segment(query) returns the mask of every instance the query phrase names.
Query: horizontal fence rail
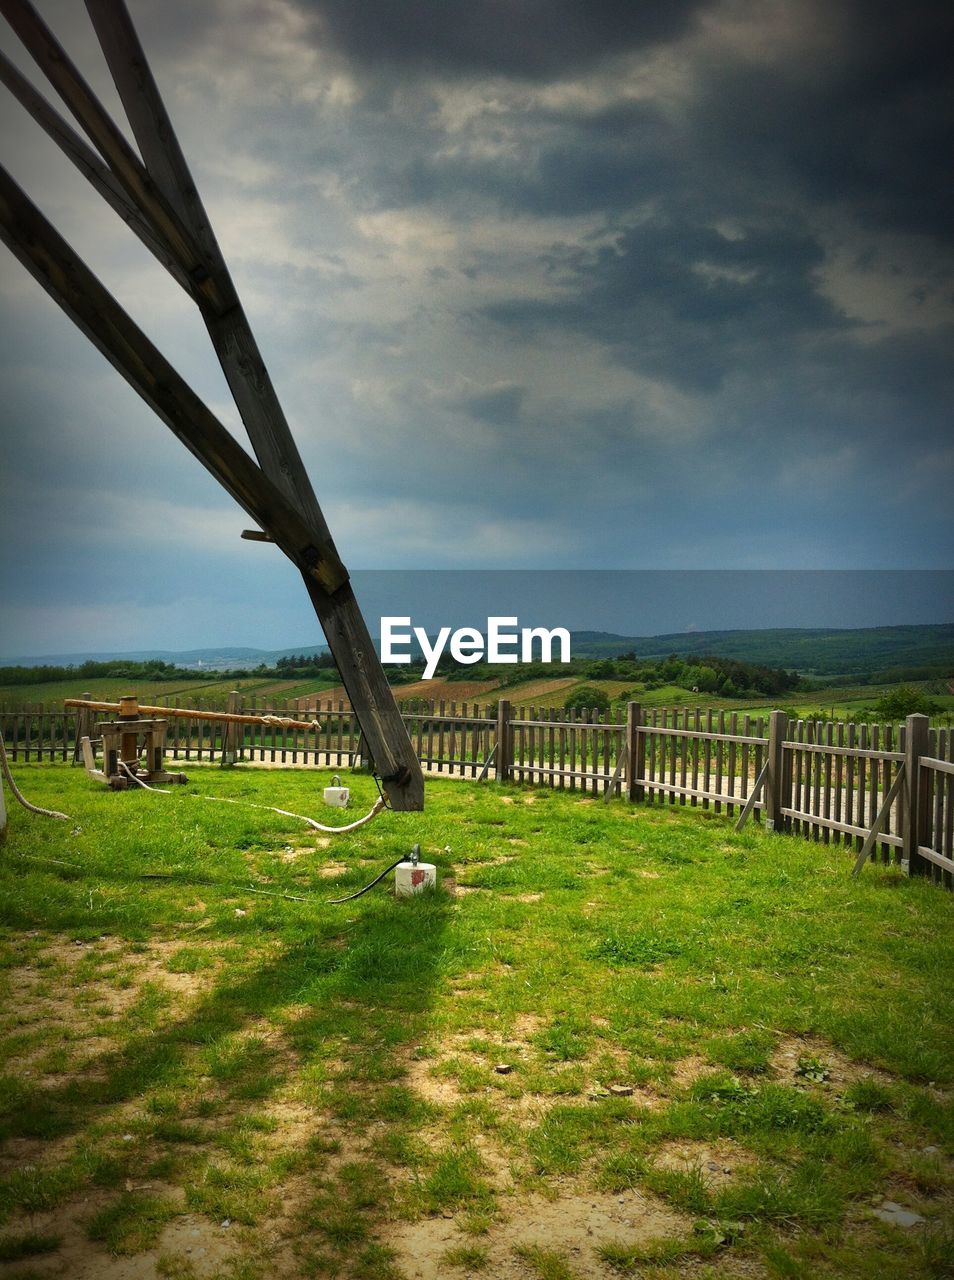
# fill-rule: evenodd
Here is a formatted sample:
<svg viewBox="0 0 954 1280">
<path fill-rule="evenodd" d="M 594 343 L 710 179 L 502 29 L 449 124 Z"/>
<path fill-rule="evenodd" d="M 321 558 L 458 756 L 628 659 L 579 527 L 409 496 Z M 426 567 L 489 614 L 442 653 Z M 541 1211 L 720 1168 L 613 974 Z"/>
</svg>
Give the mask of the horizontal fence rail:
<svg viewBox="0 0 954 1280">
<path fill-rule="evenodd" d="M 528 706 L 517 711 L 503 698 L 494 706 L 418 699 L 401 704 L 402 717 L 419 760 L 429 776 L 499 780 L 676 807 L 696 807 L 763 822 L 767 828 L 853 849 L 860 865 L 868 859 L 897 864 L 954 887 L 954 736 L 949 729 L 931 729 L 925 716 L 911 716 L 901 725 L 860 724 L 794 719 L 779 710 L 765 716 L 711 710 L 647 708 L 631 701 L 623 715 Z M 167 753 L 173 760 L 355 769 L 367 764 L 356 716 L 347 702 L 316 699 L 275 701 L 232 693 L 227 711 L 287 720 L 315 717 L 318 729 L 279 723 L 250 725 L 213 721 L 203 714 L 223 709 L 196 698 L 184 709 L 176 697 L 163 704 L 192 714 L 168 718 Z M 95 737 L 99 713 L 86 708 L 38 705 L 0 710 L 0 732 L 11 760 L 77 761 L 81 736 Z"/>
</svg>

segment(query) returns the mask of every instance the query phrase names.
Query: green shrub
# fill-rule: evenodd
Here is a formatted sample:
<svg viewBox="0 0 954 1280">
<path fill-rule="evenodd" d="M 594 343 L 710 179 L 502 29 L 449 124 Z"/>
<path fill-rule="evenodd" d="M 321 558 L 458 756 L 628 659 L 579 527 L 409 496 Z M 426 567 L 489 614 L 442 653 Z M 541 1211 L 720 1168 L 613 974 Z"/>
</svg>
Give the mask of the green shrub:
<svg viewBox="0 0 954 1280">
<path fill-rule="evenodd" d="M 610 699 L 606 692 L 591 685 L 583 685 L 569 695 L 563 704 L 565 710 L 583 713 L 593 710 L 602 713 L 608 711 L 610 706 Z"/>
</svg>

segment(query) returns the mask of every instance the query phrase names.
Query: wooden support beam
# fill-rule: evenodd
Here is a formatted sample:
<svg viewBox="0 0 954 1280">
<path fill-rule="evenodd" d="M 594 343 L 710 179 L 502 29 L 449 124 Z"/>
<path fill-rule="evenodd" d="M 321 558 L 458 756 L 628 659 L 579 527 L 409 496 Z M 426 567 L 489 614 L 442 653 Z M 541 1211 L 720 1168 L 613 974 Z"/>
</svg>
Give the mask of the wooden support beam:
<svg viewBox="0 0 954 1280">
<path fill-rule="evenodd" d="M 151 180 L 180 217 L 200 249 L 216 289 L 200 305 L 215 350 L 262 469 L 297 504 L 302 514 L 331 537 L 305 468 L 200 197 L 137 34 L 123 0 L 86 0 L 86 5 Z"/>
<path fill-rule="evenodd" d="M 197 244 L 179 217 L 168 203 L 119 129 L 109 116 L 62 46 L 28 0 L 0 0 L 0 11 L 87 135 L 133 204 L 147 219 L 153 231 L 187 275 L 216 302 L 215 287 Z"/>
<path fill-rule="evenodd" d="M 766 760 L 751 790 L 734 828 L 737 833 L 742 831 L 755 807 L 765 784 L 769 773 L 769 761 Z"/>
<path fill-rule="evenodd" d="M 123 0 L 88 0 L 88 9 L 143 158 L 137 156 L 28 0 L 0 0 L 2 12 L 108 165 L 99 166 L 47 104 L 45 110 L 20 86 L 19 97 L 81 169 L 197 302 L 260 465 L 260 471 L 7 175 L 3 181 L 3 238 L 26 267 L 183 442 L 298 565 L 389 800 L 396 810 L 423 808 L 423 775 L 382 667 L 202 204 Z M 301 527 L 311 533 L 305 548 L 299 544 Z"/>
<path fill-rule="evenodd" d="M 198 243 L 216 289 L 204 293 L 200 306 L 211 340 L 262 470 L 323 539 L 323 545 L 334 547 L 329 530 L 281 406 L 134 27 L 123 0 L 86 0 L 87 8 L 150 177 Z M 360 726 L 371 757 L 395 809 L 423 808 L 423 773 L 350 585 L 341 588 L 329 602 L 306 576 L 305 583 Z"/>
<path fill-rule="evenodd" d="M 604 791 L 604 803 L 608 803 L 613 796 L 620 796 L 622 789 L 623 777 L 628 768 L 629 754 L 628 746 L 624 742 L 617 759 L 614 772 Z"/>
<path fill-rule="evenodd" d="M 852 875 L 856 878 L 860 873 L 864 864 L 868 859 L 881 831 L 886 824 L 891 812 L 892 807 L 905 781 L 906 763 L 902 762 L 891 786 L 885 795 L 878 813 L 873 822 L 857 856 Z"/>
<path fill-rule="evenodd" d="M 277 723 L 280 727 L 307 732 L 317 732 L 320 728 L 318 720 L 305 721 L 292 718 L 242 713 L 230 711 L 222 712 L 184 708 L 140 704 L 137 711 L 149 717 L 193 719 L 228 724 L 258 726 Z M 121 704 L 111 702 L 85 699 L 64 699 L 64 707 L 80 707 L 98 711 L 121 712 Z M 231 706 L 232 694 L 229 698 Z"/>
<path fill-rule="evenodd" d="M 0 79 L 36 122 L 138 237 L 145 246 L 169 272 L 181 287 L 198 303 L 203 296 L 196 282 L 187 274 L 153 231 L 148 221 L 130 200 L 120 184 L 98 155 L 61 116 L 7 57 L 0 51 Z"/>
<path fill-rule="evenodd" d="M 6 171 L 0 167 L 0 236 L 20 261 L 174 433 L 248 513 L 269 531 L 286 555 L 314 582 L 316 590 L 336 591 L 348 578 L 332 547 L 322 546 L 308 525 L 137 326 L 32 203 Z"/>
<path fill-rule="evenodd" d="M 368 749 L 392 807 L 399 810 L 420 810 L 423 806 L 423 775 L 366 625 L 333 544 L 322 544 L 316 533 L 221 424 L 30 201 L 6 171 L 0 168 L 0 237 L 35 278 L 175 434 L 298 566 L 362 728 Z"/>
</svg>

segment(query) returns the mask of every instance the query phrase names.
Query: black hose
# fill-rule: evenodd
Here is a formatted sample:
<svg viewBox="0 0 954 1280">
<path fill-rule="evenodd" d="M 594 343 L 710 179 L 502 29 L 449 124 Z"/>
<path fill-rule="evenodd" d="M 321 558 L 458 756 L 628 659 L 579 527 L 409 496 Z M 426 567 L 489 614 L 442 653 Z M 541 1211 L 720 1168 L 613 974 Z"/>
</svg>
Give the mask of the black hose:
<svg viewBox="0 0 954 1280">
<path fill-rule="evenodd" d="M 362 896 L 381 881 L 387 875 L 403 862 L 407 860 L 416 866 L 420 857 L 420 844 L 414 844 L 409 859 L 399 858 L 362 889 L 350 895 L 339 899 L 325 900 L 332 905 L 338 905 L 355 899 Z"/>
<path fill-rule="evenodd" d="M 358 898 L 366 893 L 380 882 L 387 875 L 392 871 L 402 862 L 406 860 L 405 856 L 403 855 L 384 870 L 366 886 L 353 894 L 337 899 L 326 900 L 326 902 L 332 905 L 339 905 Z"/>
</svg>

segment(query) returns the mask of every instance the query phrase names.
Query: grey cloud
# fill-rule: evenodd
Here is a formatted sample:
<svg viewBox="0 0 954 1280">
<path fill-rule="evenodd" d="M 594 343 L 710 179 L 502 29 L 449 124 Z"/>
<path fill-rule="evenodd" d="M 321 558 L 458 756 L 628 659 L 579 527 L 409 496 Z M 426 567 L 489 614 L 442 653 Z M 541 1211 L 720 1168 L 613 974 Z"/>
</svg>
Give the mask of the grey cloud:
<svg viewBox="0 0 954 1280">
<path fill-rule="evenodd" d="M 459 398 L 457 404 L 475 419 L 497 426 L 513 426 L 520 413 L 521 407 L 526 395 L 526 388 L 512 385 L 504 385 L 484 390 Z"/>
<path fill-rule="evenodd" d="M 666 380 L 687 390 L 714 391 L 737 364 L 787 352 L 792 342 L 841 330 L 846 322 L 818 292 L 812 276 L 825 257 L 815 239 L 796 228 L 751 228 L 731 239 L 709 226 L 660 215 L 626 229 L 612 246 L 591 254 L 578 250 L 553 261 L 563 280 L 565 297 L 552 301 L 527 300 L 495 304 L 486 309 L 487 317 L 525 335 L 552 326 L 578 331 L 608 346 L 619 360 L 641 373 Z"/>
<path fill-rule="evenodd" d="M 676 39 L 686 30 L 698 10 L 705 7 L 704 0 L 519 0 L 372 0 L 359 4 L 346 0 L 300 0 L 301 8 L 317 15 L 319 37 L 328 39 L 357 63 L 372 68 L 400 68 L 452 76 L 486 74 L 542 79 L 571 72 L 626 51 Z"/>
<path fill-rule="evenodd" d="M 879 0 L 874 3 L 842 3 L 823 10 L 824 17 L 837 23 L 841 35 L 829 49 L 794 56 L 782 63 L 700 62 L 700 93 L 687 123 L 703 153 L 792 188 L 811 201 L 821 200 L 848 203 L 860 220 L 871 225 L 924 234 L 950 242 L 954 223 L 954 180 L 951 175 L 950 147 L 954 129 L 954 7 L 926 0 L 905 6 Z"/>
</svg>

